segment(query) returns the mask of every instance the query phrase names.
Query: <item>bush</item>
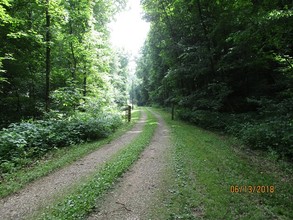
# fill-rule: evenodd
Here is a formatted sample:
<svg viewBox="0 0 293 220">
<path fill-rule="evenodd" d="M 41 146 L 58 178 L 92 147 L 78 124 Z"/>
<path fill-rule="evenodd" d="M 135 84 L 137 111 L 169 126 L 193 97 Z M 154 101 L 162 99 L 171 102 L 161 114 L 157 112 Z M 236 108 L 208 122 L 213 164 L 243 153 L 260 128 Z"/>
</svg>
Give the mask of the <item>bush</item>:
<svg viewBox="0 0 293 220">
<path fill-rule="evenodd" d="M 30 122 L 25 122 L 16 124 L 12 124 L 6 129 L 0 130 L 0 168 L 4 173 L 8 170 L 12 170 L 11 166 L 18 166 L 19 164 L 23 164 L 26 159 L 37 157 L 54 148 L 69 146 L 75 144 L 97 139 L 109 136 L 122 122 L 120 115 L 113 113 L 109 114 L 101 113 L 97 116 L 85 113 L 77 113 L 77 114 L 69 118 L 45 120 L 41 120 Z"/>
<path fill-rule="evenodd" d="M 11 131 L 8 129 L 4 129 L 6 130 L 1 131 L 0 136 L 0 154 L 1 160 L 11 158 L 14 156 L 17 156 L 22 154 L 24 148 L 27 144 L 27 142 L 25 139 L 24 135 L 16 132 L 17 131 Z"/>
<path fill-rule="evenodd" d="M 222 113 L 209 111 L 201 110 L 192 111 L 184 109 L 183 110 L 179 110 L 178 113 L 179 118 L 183 120 L 188 121 L 204 128 L 216 130 L 224 131 L 227 127 L 230 122 L 230 120 L 231 116 Z"/>
<path fill-rule="evenodd" d="M 197 125 L 204 128 L 220 131 L 223 131 L 239 138 L 244 144 L 253 149 L 272 150 L 288 158 L 293 158 L 293 123 L 291 115 L 283 113 L 283 116 L 278 116 L 271 114 L 269 115 L 262 112 L 259 114 L 254 113 L 232 114 L 222 113 L 210 111 L 198 110 L 193 111 L 186 109 L 181 109 L 177 111 L 179 118 Z"/>
<path fill-rule="evenodd" d="M 293 125 L 291 121 L 279 119 L 274 119 L 276 120 L 272 120 L 259 123 L 248 123 L 244 124 L 237 135 L 246 145 L 254 149 L 261 149 L 266 150 L 271 149 L 275 151 L 280 153 L 280 154 L 289 158 L 293 158 Z"/>
</svg>

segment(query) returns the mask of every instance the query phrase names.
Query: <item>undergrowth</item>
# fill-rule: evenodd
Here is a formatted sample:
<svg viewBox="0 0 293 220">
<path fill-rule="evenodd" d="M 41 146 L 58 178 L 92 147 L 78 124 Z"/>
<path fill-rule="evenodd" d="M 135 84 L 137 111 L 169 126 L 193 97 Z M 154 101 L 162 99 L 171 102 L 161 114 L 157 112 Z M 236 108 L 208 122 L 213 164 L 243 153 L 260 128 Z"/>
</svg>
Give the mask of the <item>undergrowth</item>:
<svg viewBox="0 0 293 220">
<path fill-rule="evenodd" d="M 272 152 L 277 153 L 279 159 L 292 161 L 293 155 L 293 106 L 293 99 L 291 98 L 280 103 L 276 103 L 266 100 L 259 101 L 256 103 L 260 106 L 258 110 L 254 112 L 240 113 L 235 114 L 213 111 L 183 108 L 177 110 L 177 116 L 181 119 L 192 123 L 203 128 L 232 135 L 238 138 L 244 144 L 251 149 L 260 150 L 267 152 Z"/>
<path fill-rule="evenodd" d="M 18 169 L 13 169 L 13 172 L 6 173 L 2 175 L 0 183 L 0 197 L 4 197 L 12 193 L 16 192 L 30 182 L 35 180 L 71 163 L 93 151 L 101 147 L 105 144 L 119 137 L 128 130 L 132 128 L 137 121 L 140 116 L 140 111 L 134 111 L 132 117 L 132 123 L 125 123 L 121 126 L 112 134 L 108 137 L 95 142 L 87 143 L 61 148 L 57 148 L 47 153 L 42 157 L 36 159 L 30 160 L 29 166 L 24 166 Z"/>
<path fill-rule="evenodd" d="M 28 165 L 34 158 L 38 158 L 55 149 L 74 145 L 107 137 L 111 134 L 121 125 L 122 121 L 121 116 L 115 113 L 108 113 L 100 112 L 99 115 L 80 113 L 74 116 L 61 119 L 37 120 L 36 121 L 24 122 L 16 124 L 12 124 L 7 128 L 0 131 L 0 175 L 2 174 L 14 172 L 19 169 Z"/>
</svg>

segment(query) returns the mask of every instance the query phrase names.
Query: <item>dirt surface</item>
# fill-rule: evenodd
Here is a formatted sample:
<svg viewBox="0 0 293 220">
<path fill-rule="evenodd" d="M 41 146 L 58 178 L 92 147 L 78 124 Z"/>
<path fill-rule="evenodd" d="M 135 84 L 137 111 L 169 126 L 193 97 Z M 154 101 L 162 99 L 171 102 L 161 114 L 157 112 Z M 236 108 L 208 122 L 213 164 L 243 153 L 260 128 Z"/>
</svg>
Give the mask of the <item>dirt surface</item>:
<svg viewBox="0 0 293 220">
<path fill-rule="evenodd" d="M 158 127 L 149 147 L 148 146 L 141 156 L 141 157 L 130 170 L 130 171 L 126 173 L 117 186 L 112 192 L 109 192 L 102 204 L 97 204 L 97 209 L 88 218 L 88 220 L 100 219 L 111 220 L 118 220 L 127 219 L 131 220 L 142 219 L 147 219 L 149 209 L 154 204 L 158 204 L 157 198 L 156 196 L 160 189 L 161 182 L 161 178 L 168 165 L 168 160 L 165 159 L 170 149 L 169 132 L 163 120 L 159 115 L 155 114 L 159 121 Z"/>
<path fill-rule="evenodd" d="M 115 153 L 129 143 L 141 132 L 146 119 L 146 115 L 143 111 L 140 121 L 132 129 L 117 139 L 94 152 L 66 167 L 56 172 L 38 180 L 30 184 L 24 189 L 17 193 L 0 200 L 0 220 L 12 219 L 14 220 L 19 219 L 24 219 L 31 215 L 40 208 L 50 203 L 55 198 L 67 189 L 75 184 L 95 171 L 99 165 L 100 165 L 108 159 Z"/>
</svg>

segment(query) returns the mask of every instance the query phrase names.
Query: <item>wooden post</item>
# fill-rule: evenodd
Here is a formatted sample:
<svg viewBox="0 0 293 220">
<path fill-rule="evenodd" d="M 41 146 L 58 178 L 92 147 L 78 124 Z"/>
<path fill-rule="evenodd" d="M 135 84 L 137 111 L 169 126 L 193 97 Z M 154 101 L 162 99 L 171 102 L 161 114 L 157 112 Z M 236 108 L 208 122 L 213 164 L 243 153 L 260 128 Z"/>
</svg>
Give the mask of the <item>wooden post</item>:
<svg viewBox="0 0 293 220">
<path fill-rule="evenodd" d="M 172 114 L 171 119 L 174 120 L 174 112 L 175 106 L 173 102 L 172 105 Z"/>
<path fill-rule="evenodd" d="M 128 109 L 128 122 L 132 121 L 131 120 L 131 106 L 129 104 Z"/>
<path fill-rule="evenodd" d="M 133 104 L 134 100 L 134 88 L 133 79 L 132 82 L 132 90 L 131 88 L 132 92 L 132 111 L 134 108 L 134 102 Z"/>
</svg>

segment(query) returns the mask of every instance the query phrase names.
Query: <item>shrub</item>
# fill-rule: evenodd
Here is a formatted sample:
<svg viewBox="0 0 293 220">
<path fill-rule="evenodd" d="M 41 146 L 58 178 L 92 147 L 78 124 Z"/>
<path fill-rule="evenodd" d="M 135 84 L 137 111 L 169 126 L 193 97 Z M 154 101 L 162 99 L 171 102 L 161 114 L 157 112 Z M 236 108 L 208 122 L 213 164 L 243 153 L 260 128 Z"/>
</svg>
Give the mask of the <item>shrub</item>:
<svg viewBox="0 0 293 220">
<path fill-rule="evenodd" d="M 244 144 L 253 149 L 272 150 L 288 158 L 293 158 L 293 123 L 291 115 L 287 113 L 282 116 L 274 116 L 266 114 L 264 115 L 261 111 L 259 115 L 255 113 L 232 114 L 228 114 L 210 111 L 198 110 L 193 111 L 186 109 L 181 109 L 177 111 L 179 118 L 197 125 L 204 128 L 220 131 L 223 131 L 239 138 Z"/>
<path fill-rule="evenodd" d="M 107 114 L 101 112 L 98 116 L 93 114 L 79 113 L 71 117 L 61 119 L 42 120 L 12 124 L 6 129 L 0 130 L 0 171 L 5 172 L 13 170 L 12 167 L 20 165 L 25 165 L 25 161 L 29 162 L 28 158 L 33 158 L 42 155 L 48 151 L 56 148 L 68 146 L 86 141 L 94 140 L 109 136 L 122 122 L 120 115 L 115 113 Z"/>
<path fill-rule="evenodd" d="M 0 157 L 3 159 L 11 158 L 14 156 L 22 155 L 24 150 L 23 150 L 26 145 L 27 145 L 27 141 L 25 139 L 24 135 L 15 131 L 7 129 L 4 130 L 0 132 Z"/>
<path fill-rule="evenodd" d="M 247 123 L 243 125 L 239 132 L 237 136 L 247 145 L 252 148 L 257 149 L 261 149 L 266 150 L 271 149 L 291 159 L 293 155 L 293 125 L 291 121 L 279 119 L 274 119 L 276 120 L 271 120 L 259 123 Z"/>
<path fill-rule="evenodd" d="M 182 120 L 188 121 L 204 128 L 205 128 L 224 131 L 228 125 L 229 124 L 229 120 L 231 116 L 229 118 L 229 115 L 211 111 L 201 110 L 192 111 L 184 109 L 185 110 L 179 110 L 178 113 L 179 118 L 184 119 Z"/>
</svg>

